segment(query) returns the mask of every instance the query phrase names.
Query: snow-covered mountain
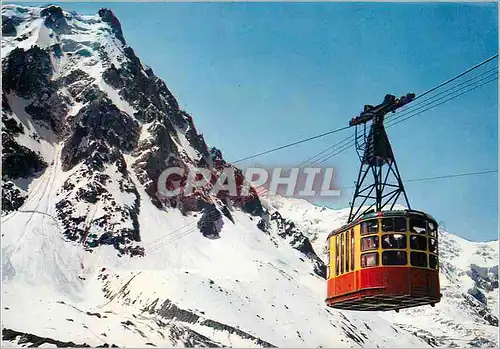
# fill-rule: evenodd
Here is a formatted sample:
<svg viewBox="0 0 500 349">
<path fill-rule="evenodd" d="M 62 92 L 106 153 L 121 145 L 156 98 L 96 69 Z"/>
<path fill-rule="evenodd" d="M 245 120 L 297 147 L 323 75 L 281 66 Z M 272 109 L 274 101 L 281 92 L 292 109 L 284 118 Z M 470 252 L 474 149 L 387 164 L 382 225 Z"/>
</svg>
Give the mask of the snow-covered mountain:
<svg viewBox="0 0 500 349">
<path fill-rule="evenodd" d="M 56 6 L 37 8 L 5 4 L 2 9 L 2 343 L 6 346 L 98 346 L 143 347 L 198 346 L 403 347 L 445 345 L 497 346 L 498 248 L 496 243 L 471 243 L 442 231 L 441 244 L 444 299 L 436 308 L 420 308 L 395 314 L 340 311 L 326 308 L 322 244 L 327 233 L 344 222 L 346 213 L 313 206 L 306 201 L 273 197 L 243 201 L 220 194 L 216 197 L 200 191 L 191 196 L 169 201 L 156 196 L 156 182 L 160 173 L 169 166 L 205 167 L 218 174 L 226 165 L 219 150 L 209 148 L 195 127 L 193 118 L 181 109 L 164 82 L 142 63 L 126 42 L 119 20 L 106 8 L 91 16 L 69 13 Z"/>
</svg>

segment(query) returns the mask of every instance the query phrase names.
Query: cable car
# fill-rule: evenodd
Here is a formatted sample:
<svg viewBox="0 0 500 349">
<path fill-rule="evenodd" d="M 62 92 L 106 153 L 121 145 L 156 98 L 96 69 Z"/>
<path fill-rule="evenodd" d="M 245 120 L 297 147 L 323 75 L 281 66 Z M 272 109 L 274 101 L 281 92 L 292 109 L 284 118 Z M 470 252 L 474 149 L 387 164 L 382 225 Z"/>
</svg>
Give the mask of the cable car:
<svg viewBox="0 0 500 349">
<path fill-rule="evenodd" d="M 366 214 L 357 220 L 334 231 L 328 236 L 327 295 L 326 303 L 329 307 L 351 310 L 382 311 L 399 309 L 429 304 L 433 306 L 441 300 L 439 281 L 437 224 L 434 218 L 423 212 L 412 210 L 404 211 L 384 211 Z"/>
<path fill-rule="evenodd" d="M 363 112 L 358 116 L 350 120 L 349 125 L 355 127 L 355 145 L 361 162 L 347 224 L 331 233 L 327 241 L 327 296 L 325 301 L 328 307 L 350 310 L 380 311 L 395 310 L 429 304 L 433 306 L 440 301 L 438 246 L 438 225 L 435 219 L 423 212 L 411 209 L 396 161 L 384 125 L 384 118 L 387 113 L 392 112 L 414 100 L 414 93 L 398 98 L 392 95 L 386 95 L 383 102 L 377 106 L 365 105 Z M 393 210 L 399 197 L 404 197 L 407 209 L 403 210 Z M 367 128 L 368 121 L 372 124 Z"/>
</svg>

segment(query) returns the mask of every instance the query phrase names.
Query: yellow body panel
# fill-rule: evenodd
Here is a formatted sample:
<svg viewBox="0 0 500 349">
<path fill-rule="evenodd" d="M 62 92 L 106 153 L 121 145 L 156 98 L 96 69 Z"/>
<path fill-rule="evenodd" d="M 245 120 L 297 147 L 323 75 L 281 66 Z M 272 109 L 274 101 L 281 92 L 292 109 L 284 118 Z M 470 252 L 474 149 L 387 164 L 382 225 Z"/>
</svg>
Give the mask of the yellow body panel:
<svg viewBox="0 0 500 349">
<path fill-rule="evenodd" d="M 328 252 L 329 268 L 328 279 L 333 278 L 352 271 L 361 270 L 361 253 L 378 252 L 378 265 L 362 268 L 374 268 L 382 266 L 382 252 L 387 251 L 405 251 L 406 255 L 407 263 L 403 265 L 389 265 L 392 267 L 407 267 L 439 270 L 439 261 L 437 261 L 436 269 L 429 268 L 429 255 L 433 255 L 437 257 L 438 253 L 437 238 L 437 224 L 432 222 L 435 226 L 435 235 L 431 235 L 428 227 L 425 233 L 410 232 L 409 228 L 411 216 L 397 217 L 382 217 L 365 220 L 347 229 L 330 236 L 328 240 Z M 404 218 L 406 221 L 406 232 L 382 231 L 382 219 L 387 218 Z M 382 235 L 405 235 L 406 243 L 406 248 L 382 248 Z M 410 252 L 418 252 L 425 253 L 427 257 L 427 267 L 415 266 L 411 264 Z M 378 236 L 378 248 L 371 250 L 361 251 L 361 239 L 374 236 Z M 412 249 L 410 239 L 411 235 L 418 236 L 425 236 L 427 245 L 425 250 Z M 373 221 L 378 220 L 378 228 L 376 232 L 361 235 L 361 224 L 364 222 Z M 434 239 L 436 243 L 436 252 L 429 252 L 430 239 Z M 352 242 L 352 237 L 351 232 L 354 232 L 354 265 L 351 254 Z M 346 251 L 348 259 L 347 264 L 348 269 L 346 272 Z M 426 221 L 427 225 L 431 221 Z"/>
</svg>

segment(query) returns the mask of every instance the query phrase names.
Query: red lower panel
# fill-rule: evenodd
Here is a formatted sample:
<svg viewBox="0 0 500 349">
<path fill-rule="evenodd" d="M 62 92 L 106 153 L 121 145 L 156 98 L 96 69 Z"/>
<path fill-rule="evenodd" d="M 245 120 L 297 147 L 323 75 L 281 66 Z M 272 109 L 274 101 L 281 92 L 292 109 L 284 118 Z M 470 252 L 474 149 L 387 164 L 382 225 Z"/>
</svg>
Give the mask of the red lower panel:
<svg viewBox="0 0 500 349">
<path fill-rule="evenodd" d="M 386 274 L 386 288 L 385 293 L 392 294 L 409 294 L 411 286 L 410 281 L 410 272 L 411 268 L 401 267 L 384 267 Z"/>
<path fill-rule="evenodd" d="M 342 294 L 351 292 L 356 290 L 355 281 L 355 274 L 356 273 L 352 272 L 343 275 L 338 278 L 337 277 L 337 282 L 335 284 L 335 293 L 338 294 Z"/>
<path fill-rule="evenodd" d="M 412 295 L 419 296 L 426 295 L 439 297 L 439 277 L 437 271 L 407 267 L 377 267 L 364 269 L 339 276 L 328 280 L 327 283 L 327 299 L 333 300 L 337 297 L 344 299 L 348 299 L 355 298 L 378 295 L 388 295 L 392 296 L 403 295 Z"/>
<path fill-rule="evenodd" d="M 429 277 L 426 269 L 411 269 L 410 271 L 411 285 L 411 289 L 412 293 L 416 294 L 427 293 L 429 288 Z"/>
<path fill-rule="evenodd" d="M 385 268 L 375 267 L 377 268 L 371 268 L 363 269 L 356 272 L 360 274 L 360 288 L 364 288 L 383 287 L 386 285 L 386 273 Z"/>
<path fill-rule="evenodd" d="M 439 275 L 437 271 L 435 272 L 430 272 L 428 273 L 429 283 L 429 294 L 435 297 L 440 297 L 440 288 Z"/>
</svg>

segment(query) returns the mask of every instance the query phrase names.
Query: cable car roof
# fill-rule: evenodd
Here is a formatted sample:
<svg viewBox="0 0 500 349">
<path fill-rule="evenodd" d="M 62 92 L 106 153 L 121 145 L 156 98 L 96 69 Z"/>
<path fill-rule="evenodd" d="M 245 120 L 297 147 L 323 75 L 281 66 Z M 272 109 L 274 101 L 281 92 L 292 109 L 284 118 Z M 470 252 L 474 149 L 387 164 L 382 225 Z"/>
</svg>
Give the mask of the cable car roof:
<svg viewBox="0 0 500 349">
<path fill-rule="evenodd" d="M 420 216 L 425 219 L 433 222 L 437 225 L 436 220 L 430 215 L 424 212 L 416 210 L 409 210 L 391 210 L 376 212 L 370 212 L 365 214 L 357 219 L 357 220 L 343 226 L 334 230 L 328 235 L 327 240 L 332 236 L 344 231 L 364 221 L 375 218 L 382 217 L 395 217 L 402 216 L 406 217 L 410 215 L 415 216 Z"/>
</svg>

